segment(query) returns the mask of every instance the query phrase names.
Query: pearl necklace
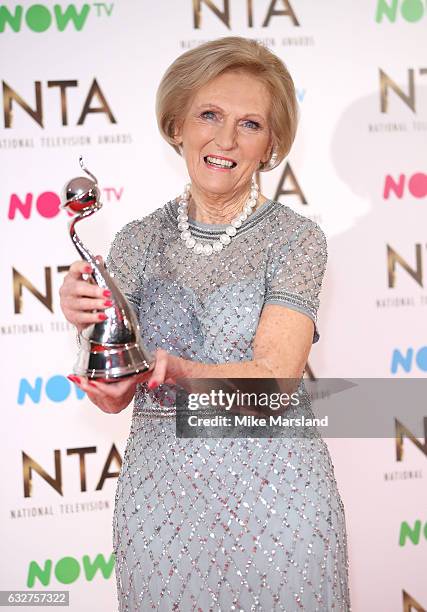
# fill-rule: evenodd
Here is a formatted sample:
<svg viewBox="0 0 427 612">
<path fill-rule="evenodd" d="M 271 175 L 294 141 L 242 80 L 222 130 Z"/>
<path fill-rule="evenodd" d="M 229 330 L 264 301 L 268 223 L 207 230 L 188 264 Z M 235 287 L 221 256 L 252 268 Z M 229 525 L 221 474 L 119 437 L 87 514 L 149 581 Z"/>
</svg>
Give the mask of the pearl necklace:
<svg viewBox="0 0 427 612">
<path fill-rule="evenodd" d="M 254 178 L 252 178 L 250 195 L 244 206 L 242 211 L 226 228 L 223 234 L 211 244 L 198 242 L 191 234 L 188 221 L 188 204 L 190 197 L 191 184 L 190 183 L 185 186 L 184 193 L 180 196 L 177 219 L 178 223 L 178 228 L 181 232 L 180 236 L 188 248 L 193 250 L 195 254 L 211 255 L 214 252 L 220 252 L 224 247 L 230 243 L 232 239 L 236 234 L 237 230 L 253 211 L 258 202 L 259 192 L 259 188 Z"/>
</svg>

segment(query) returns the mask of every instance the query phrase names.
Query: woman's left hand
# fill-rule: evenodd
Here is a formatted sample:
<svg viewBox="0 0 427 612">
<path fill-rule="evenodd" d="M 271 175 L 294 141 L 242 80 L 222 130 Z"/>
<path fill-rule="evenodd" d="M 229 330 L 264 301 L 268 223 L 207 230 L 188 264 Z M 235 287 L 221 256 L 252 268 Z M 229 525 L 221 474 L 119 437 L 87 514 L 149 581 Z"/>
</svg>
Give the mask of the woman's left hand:
<svg viewBox="0 0 427 612">
<path fill-rule="evenodd" d="M 153 389 L 162 384 L 174 384 L 177 378 L 184 375 L 183 364 L 186 361 L 180 357 L 173 355 L 162 349 L 157 349 L 155 355 L 154 369 L 144 375 L 143 381 L 148 383 L 148 389 Z"/>
</svg>

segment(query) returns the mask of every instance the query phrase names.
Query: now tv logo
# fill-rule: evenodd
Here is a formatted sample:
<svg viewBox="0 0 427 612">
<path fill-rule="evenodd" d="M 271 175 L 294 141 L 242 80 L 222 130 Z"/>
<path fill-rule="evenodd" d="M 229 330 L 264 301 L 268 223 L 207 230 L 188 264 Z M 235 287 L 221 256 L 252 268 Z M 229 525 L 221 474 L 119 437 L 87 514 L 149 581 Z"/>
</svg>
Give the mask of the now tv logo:
<svg viewBox="0 0 427 612">
<path fill-rule="evenodd" d="M 383 192 L 383 199 L 389 199 L 391 194 L 400 199 L 409 193 L 411 195 L 419 199 L 423 198 L 427 196 L 427 174 L 419 172 L 409 176 L 400 173 L 398 177 L 394 177 L 388 174 L 385 178 Z"/>
<path fill-rule="evenodd" d="M 402 350 L 396 347 L 393 351 L 391 361 L 391 373 L 396 375 L 399 371 L 409 373 L 415 370 L 422 372 L 427 372 L 427 346 L 422 346 L 417 348 L 411 347 Z"/>
<path fill-rule="evenodd" d="M 395 23 L 399 13 L 404 20 L 409 23 L 415 23 L 421 20 L 427 12 L 424 1 L 422 0 L 378 0 L 377 4 L 375 20 L 379 23 L 386 19 L 391 23 Z"/>
<path fill-rule="evenodd" d="M 405 546 L 405 545 L 409 539 L 414 545 L 419 545 L 422 535 L 427 542 L 427 521 L 416 520 L 412 528 L 409 522 L 403 521 L 401 525 L 399 537 L 399 546 Z"/>
<path fill-rule="evenodd" d="M 69 24 L 73 24 L 75 31 L 81 31 L 85 25 L 90 13 L 93 9 L 98 17 L 106 16 L 110 17 L 112 13 L 114 5 L 101 2 L 96 2 L 91 5 L 86 3 L 78 8 L 73 4 L 63 6 L 56 4 L 51 8 L 43 4 L 34 4 L 28 7 L 20 4 L 14 6 L 14 8 L 4 5 L 0 5 L 0 33 L 4 32 L 8 26 L 8 31 L 19 32 L 24 25 L 31 31 L 38 33 L 44 32 L 53 26 L 56 27 L 59 32 L 63 32 Z"/>
<path fill-rule="evenodd" d="M 106 580 L 110 578 L 114 569 L 115 561 L 114 553 L 106 557 L 102 554 L 97 554 L 93 560 L 87 555 L 83 555 L 81 560 L 77 558 L 69 556 L 63 557 L 55 562 L 51 559 L 47 559 L 43 562 L 32 560 L 29 565 L 27 576 L 27 588 L 33 588 L 37 581 L 44 586 L 48 586 L 53 579 L 62 584 L 70 585 L 79 579 L 85 579 L 91 582 L 98 573 Z"/>
<path fill-rule="evenodd" d="M 65 401 L 75 393 L 75 399 L 80 400 L 86 395 L 80 388 L 73 384 L 63 375 L 53 375 L 46 379 L 37 376 L 33 381 L 23 378 L 19 381 L 18 396 L 17 401 L 18 405 L 23 405 L 27 403 L 38 404 L 43 400 L 47 399 L 55 403 L 59 403 Z"/>
<path fill-rule="evenodd" d="M 33 215 L 49 219 L 55 218 L 61 211 L 61 200 L 58 194 L 52 191 L 46 191 L 39 194 L 28 192 L 24 195 L 19 195 L 14 193 L 10 196 L 7 216 L 9 220 L 14 220 L 20 218 L 28 220 Z M 108 202 L 117 202 L 121 200 L 124 188 L 122 187 L 105 187 L 101 189 L 104 199 Z"/>
</svg>

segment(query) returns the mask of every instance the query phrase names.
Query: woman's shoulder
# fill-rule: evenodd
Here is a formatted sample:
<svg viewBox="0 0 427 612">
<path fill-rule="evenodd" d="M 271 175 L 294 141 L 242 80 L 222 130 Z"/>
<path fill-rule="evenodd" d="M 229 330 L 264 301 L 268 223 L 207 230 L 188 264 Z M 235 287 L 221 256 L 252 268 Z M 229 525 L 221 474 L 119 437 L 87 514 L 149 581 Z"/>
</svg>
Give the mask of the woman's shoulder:
<svg viewBox="0 0 427 612">
<path fill-rule="evenodd" d="M 274 213 L 273 218 L 278 237 L 279 236 L 286 241 L 301 238 L 311 237 L 317 241 L 323 243 L 327 241 L 323 230 L 317 222 L 304 215 L 297 212 L 288 206 L 278 201 L 272 200 L 274 204 Z"/>
</svg>

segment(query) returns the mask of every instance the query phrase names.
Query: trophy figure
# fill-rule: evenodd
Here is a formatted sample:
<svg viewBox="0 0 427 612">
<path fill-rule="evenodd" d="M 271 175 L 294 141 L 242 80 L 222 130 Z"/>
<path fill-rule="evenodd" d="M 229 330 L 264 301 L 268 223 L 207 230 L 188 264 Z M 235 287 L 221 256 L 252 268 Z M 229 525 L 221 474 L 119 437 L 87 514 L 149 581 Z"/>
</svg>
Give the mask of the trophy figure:
<svg viewBox="0 0 427 612">
<path fill-rule="evenodd" d="M 112 382 L 150 370 L 154 365 L 154 357 L 144 346 L 141 340 L 139 323 L 132 307 L 102 263 L 98 261 L 84 245 L 77 235 L 75 229 L 76 223 L 98 211 L 102 207 L 101 196 L 96 177 L 86 168 L 80 155 L 79 164 L 89 177 L 78 177 L 71 180 L 64 186 L 62 207 L 74 216 L 69 225 L 70 236 L 81 257 L 92 266 L 93 270 L 90 280 L 102 288 L 110 290 L 113 305 L 104 311 L 107 316 L 107 320 L 88 326 L 80 335 L 80 348 L 74 371 L 76 375 L 106 382 Z"/>
</svg>

